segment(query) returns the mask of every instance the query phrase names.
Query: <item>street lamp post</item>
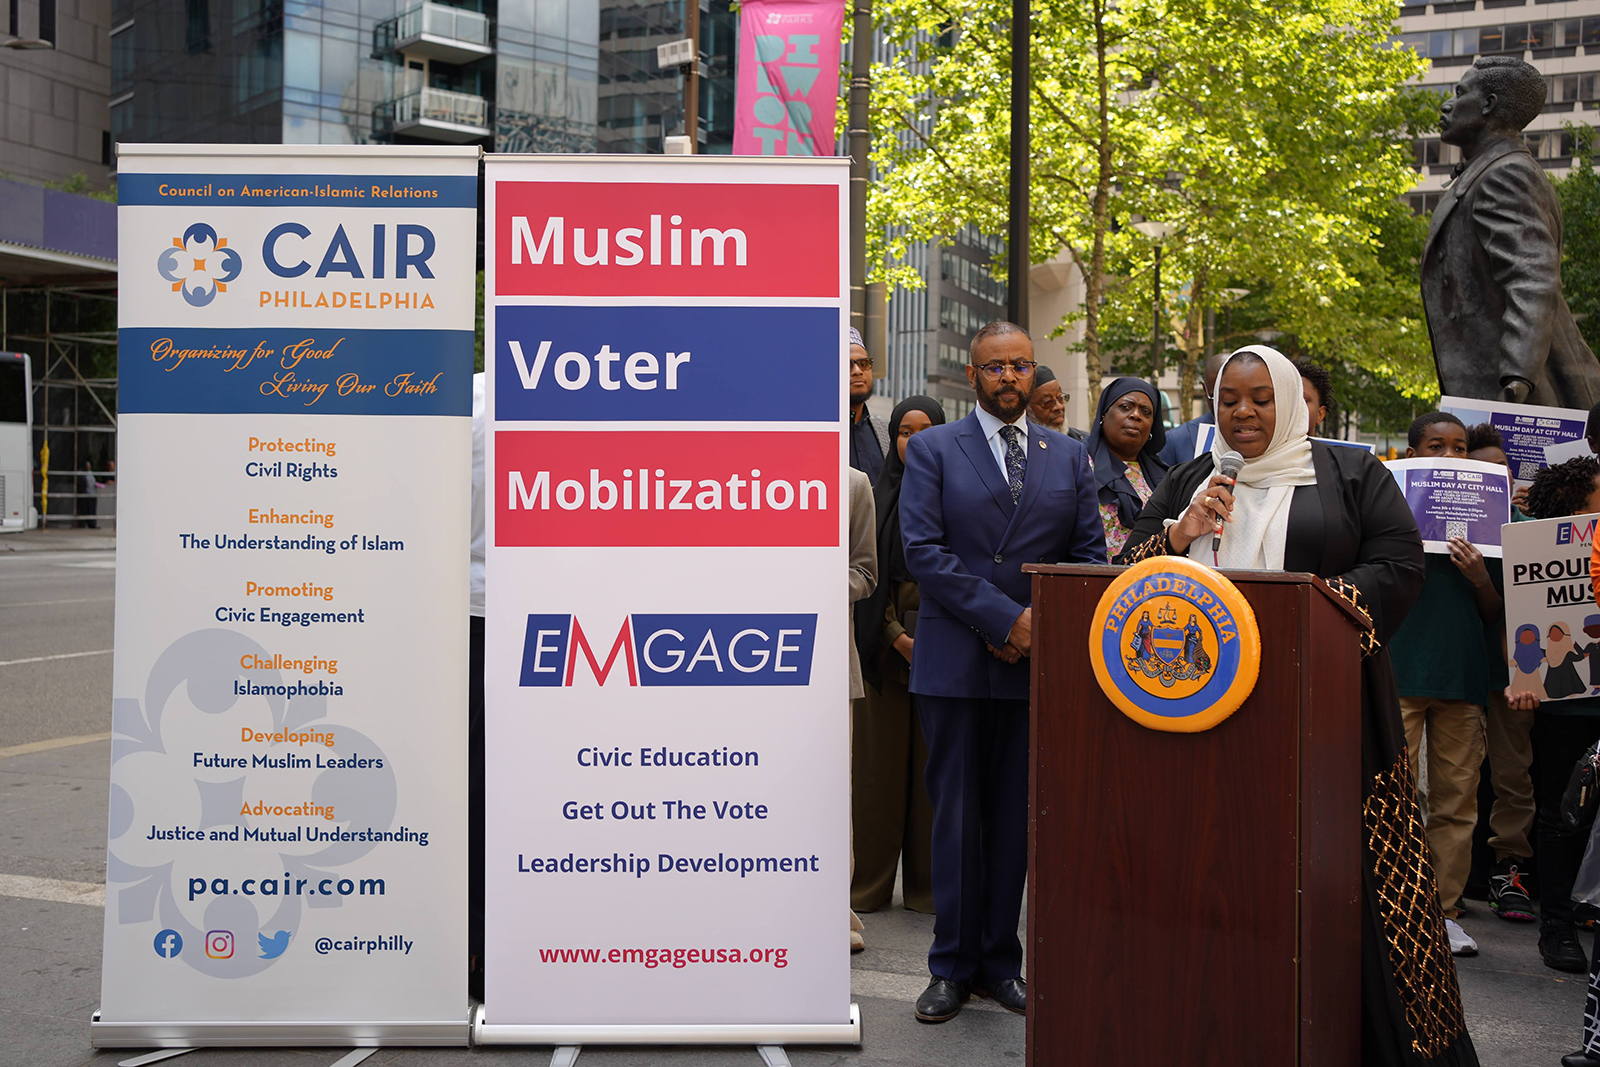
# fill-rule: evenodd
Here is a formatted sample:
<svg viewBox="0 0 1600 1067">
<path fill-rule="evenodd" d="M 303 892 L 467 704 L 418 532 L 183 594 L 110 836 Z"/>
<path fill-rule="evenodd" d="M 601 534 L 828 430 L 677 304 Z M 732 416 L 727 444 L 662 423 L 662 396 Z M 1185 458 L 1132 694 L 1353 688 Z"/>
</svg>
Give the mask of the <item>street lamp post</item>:
<svg viewBox="0 0 1600 1067">
<path fill-rule="evenodd" d="M 1008 318 L 1025 329 L 1029 328 L 1030 242 L 1029 217 L 1030 193 L 1030 79 L 1031 21 L 1030 0 L 1012 0 L 1011 48 L 1012 52 L 1010 97 L 1011 117 L 1008 238 L 1008 281 L 1007 308 Z"/>
<path fill-rule="evenodd" d="M 1160 275 L 1162 251 L 1162 243 L 1175 229 L 1170 224 L 1146 220 L 1133 224 L 1135 229 L 1155 242 L 1152 299 L 1153 330 L 1151 341 L 1152 378 L 1159 378 L 1164 368 L 1162 336 L 1161 289 Z"/>
</svg>

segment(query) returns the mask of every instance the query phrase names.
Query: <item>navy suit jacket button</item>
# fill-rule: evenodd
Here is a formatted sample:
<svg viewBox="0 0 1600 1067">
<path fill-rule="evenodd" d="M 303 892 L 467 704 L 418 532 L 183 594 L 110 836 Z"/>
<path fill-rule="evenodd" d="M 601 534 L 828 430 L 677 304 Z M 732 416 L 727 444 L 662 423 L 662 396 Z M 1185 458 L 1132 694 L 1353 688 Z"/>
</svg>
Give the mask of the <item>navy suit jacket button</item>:
<svg viewBox="0 0 1600 1067">
<path fill-rule="evenodd" d="M 1000 554 L 996 554 L 994 557 L 994 562 L 997 564 L 1003 563 L 1003 556 Z"/>
</svg>

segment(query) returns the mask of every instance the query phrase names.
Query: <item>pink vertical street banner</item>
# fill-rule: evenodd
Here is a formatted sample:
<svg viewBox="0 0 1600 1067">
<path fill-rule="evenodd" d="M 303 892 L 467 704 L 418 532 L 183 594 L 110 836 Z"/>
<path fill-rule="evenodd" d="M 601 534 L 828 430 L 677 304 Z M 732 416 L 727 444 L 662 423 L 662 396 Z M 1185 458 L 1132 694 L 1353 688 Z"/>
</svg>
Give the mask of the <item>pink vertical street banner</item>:
<svg viewBox="0 0 1600 1067">
<path fill-rule="evenodd" d="M 733 151 L 734 155 L 829 156 L 835 151 L 835 114 L 838 95 L 842 24 L 845 10 L 844 0 L 748 0 L 742 5 Z"/>
</svg>

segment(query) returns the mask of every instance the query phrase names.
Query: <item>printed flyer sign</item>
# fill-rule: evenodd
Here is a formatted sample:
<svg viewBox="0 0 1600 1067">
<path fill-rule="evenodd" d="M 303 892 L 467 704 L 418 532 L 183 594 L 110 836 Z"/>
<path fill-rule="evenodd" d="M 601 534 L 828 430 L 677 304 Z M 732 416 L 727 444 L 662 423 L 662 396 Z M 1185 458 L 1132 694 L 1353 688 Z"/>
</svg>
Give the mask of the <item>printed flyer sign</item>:
<svg viewBox="0 0 1600 1067">
<path fill-rule="evenodd" d="M 1551 460 L 1546 451 L 1553 446 L 1583 441 L 1588 415 L 1584 411 L 1445 396 L 1440 399 L 1439 410 L 1456 415 L 1467 427 L 1488 422 L 1499 431 L 1511 468 L 1514 489 L 1531 483 L 1538 471 L 1558 459 Z M 1563 452 L 1557 452 L 1560 458 L 1572 458 Z"/>
<path fill-rule="evenodd" d="M 1511 489 L 1509 473 L 1503 465 L 1460 459 L 1416 458 L 1392 461 L 1387 464 L 1405 496 L 1418 525 L 1426 552 L 1449 553 L 1448 539 L 1461 537 L 1479 549 L 1484 556 L 1501 556 L 1501 527 L 1510 521 Z"/>
<path fill-rule="evenodd" d="M 1195 458 L 1210 452 L 1216 432 L 1215 423 L 1203 423 L 1198 425 Z M 1367 443 L 1337 439 L 1313 438 L 1311 439 L 1331 446 L 1341 447 L 1358 448 L 1375 454 L 1375 446 Z"/>
<path fill-rule="evenodd" d="M 119 513 L 109 834 L 102 999 L 92 1036 L 96 1045 L 219 1044 L 465 1044 L 466 698 L 477 148 L 123 145 L 119 166 Z"/>
<path fill-rule="evenodd" d="M 849 745 L 846 448 L 846 161 L 700 157 L 585 159 L 494 155 L 487 158 L 486 792 L 487 985 L 477 1042 L 860 1041 L 847 950 Z"/>
<path fill-rule="evenodd" d="M 1591 585 L 1590 560 L 1597 515 L 1582 515 L 1556 519 L 1513 523 L 1505 527 L 1503 534 L 1507 644 L 1512 692 L 1533 692 L 1542 702 L 1600 695 L 1600 620 Z"/>
</svg>

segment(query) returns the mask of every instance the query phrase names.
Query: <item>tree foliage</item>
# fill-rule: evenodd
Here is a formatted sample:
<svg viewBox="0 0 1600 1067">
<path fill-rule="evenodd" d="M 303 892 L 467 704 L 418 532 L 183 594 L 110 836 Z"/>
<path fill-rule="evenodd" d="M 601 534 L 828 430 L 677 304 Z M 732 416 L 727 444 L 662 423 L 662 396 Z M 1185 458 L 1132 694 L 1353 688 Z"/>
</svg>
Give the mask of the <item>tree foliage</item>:
<svg viewBox="0 0 1600 1067">
<path fill-rule="evenodd" d="M 1565 297 L 1578 322 L 1579 329 L 1590 348 L 1600 352 L 1600 177 L 1594 170 L 1594 129 L 1586 126 L 1574 129 L 1576 144 L 1573 167 L 1567 176 L 1555 182 L 1563 214 L 1562 286 Z"/>
<path fill-rule="evenodd" d="M 1149 337 L 1154 243 L 1131 225 L 1144 218 L 1169 224 L 1162 263 L 1164 317 L 1172 320 L 1172 351 L 1181 364 L 1185 407 L 1203 351 L 1205 314 L 1235 302 L 1228 289 L 1249 289 L 1277 329 L 1326 359 L 1348 359 L 1411 390 L 1430 387 L 1433 374 L 1414 276 L 1421 231 L 1398 198 L 1414 184 L 1408 137 L 1438 100 L 1402 88 L 1423 66 L 1415 52 L 1390 45 L 1396 12 L 1393 0 L 1120 0 L 1034 0 L 1031 257 L 1039 263 L 1064 249 L 1085 279 L 1084 349 L 1091 383 L 1097 383 L 1116 349 Z M 887 234 L 877 252 L 879 275 L 899 284 L 916 284 L 898 264 L 911 245 L 971 224 L 991 234 L 1004 229 L 1009 127 L 1009 0 L 880 0 L 876 10 L 899 55 L 874 71 L 875 162 L 880 176 L 870 205 L 872 228 Z"/>
</svg>

